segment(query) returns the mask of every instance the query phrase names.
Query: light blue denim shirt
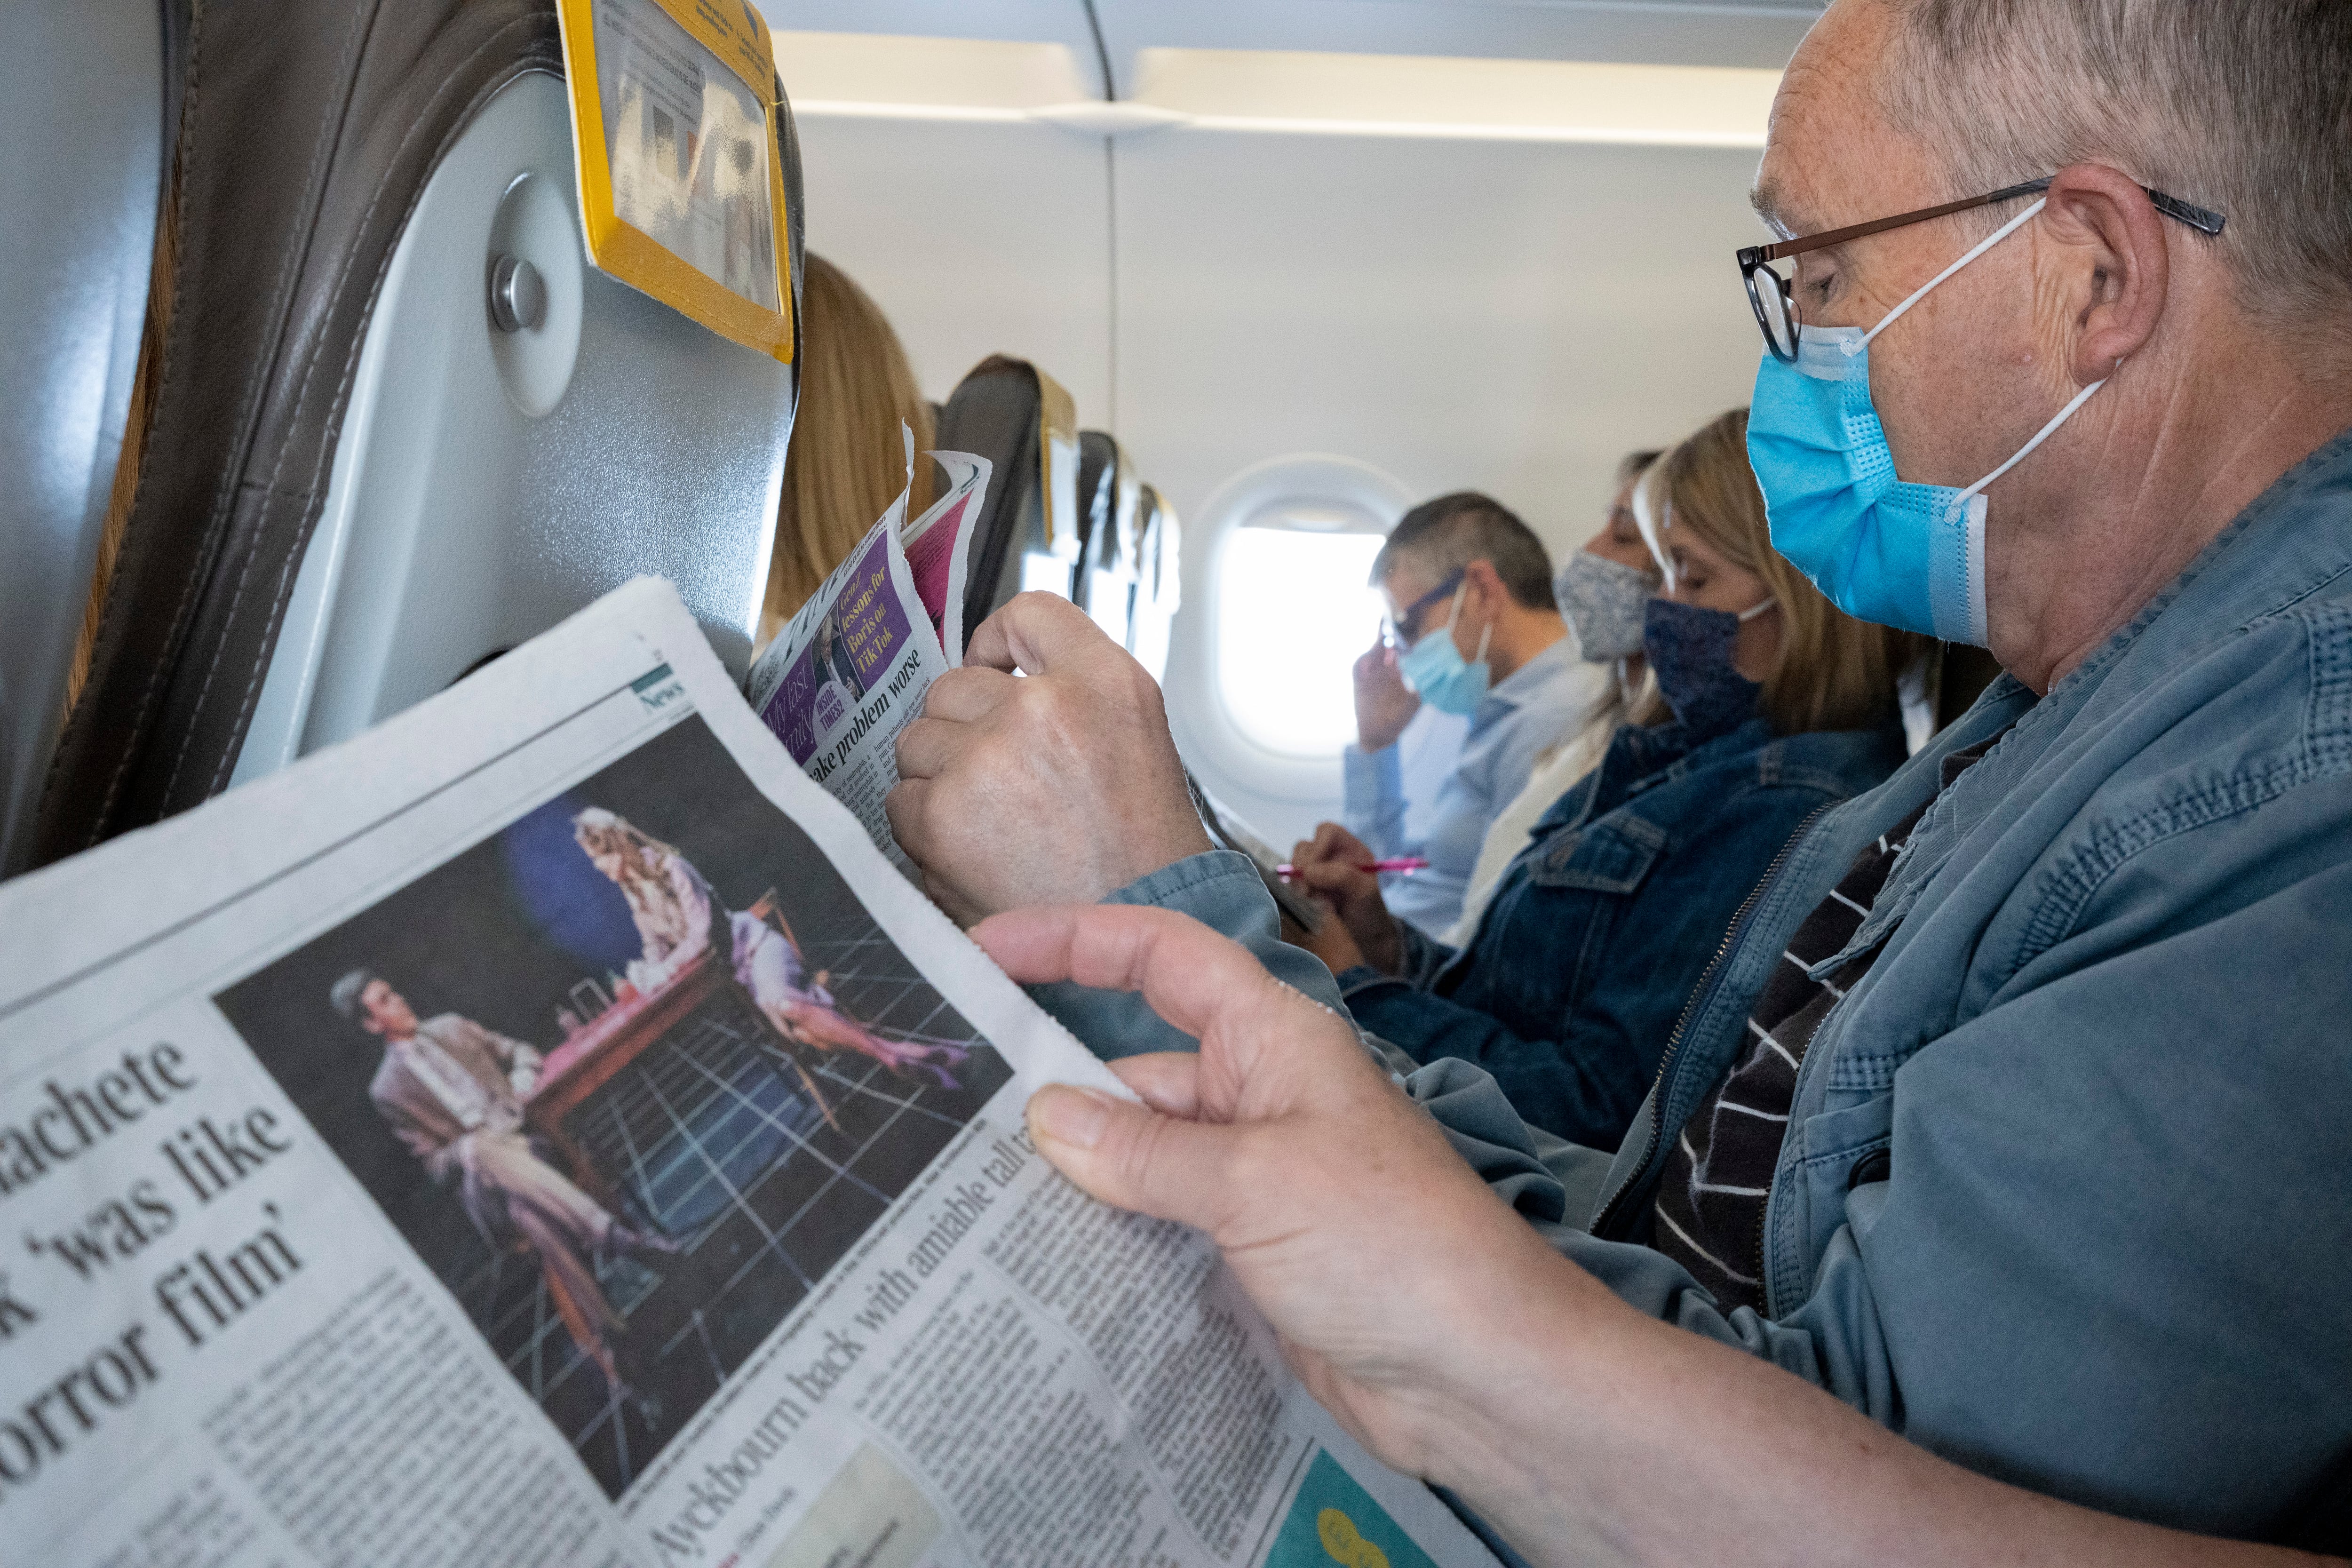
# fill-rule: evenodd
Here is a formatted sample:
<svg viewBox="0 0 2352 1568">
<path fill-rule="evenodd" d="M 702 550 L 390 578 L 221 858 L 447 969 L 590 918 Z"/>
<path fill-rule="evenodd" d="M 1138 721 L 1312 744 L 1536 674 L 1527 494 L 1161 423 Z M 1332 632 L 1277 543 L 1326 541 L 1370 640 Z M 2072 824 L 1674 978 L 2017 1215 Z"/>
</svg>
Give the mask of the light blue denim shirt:
<svg viewBox="0 0 2352 1568">
<path fill-rule="evenodd" d="M 2352 431 L 2287 473 L 2129 625 L 2040 700 L 2007 677 L 1883 786 L 1815 819 L 1761 886 L 1685 1007 L 1650 1095 L 1615 1158 L 1531 1136 L 1483 1071 L 1458 1061 L 1421 1069 L 1407 1083 L 1489 1184 L 1569 1256 L 1640 1309 L 1775 1363 L 1934 1451 L 1990 1475 L 2118 1513 L 2224 1536 L 2318 1542 L 2352 1538 Z M 1865 846 L 1933 795 L 1944 755 L 2008 731 L 1926 812 L 1855 941 L 1885 950 L 1825 1020 L 1806 1054 L 1766 1217 L 1767 1311 L 1723 1310 L 1676 1265 L 1644 1244 L 1665 1152 L 1741 1047 L 1749 1006 L 1792 932 Z M 1163 901 L 1217 921 L 1236 910 L 1176 892 Z"/>
<path fill-rule="evenodd" d="M 1381 877 L 1384 900 L 1394 915 L 1441 939 L 1455 923 L 1489 824 L 1524 789 L 1538 754 L 1578 729 L 1610 695 L 1612 678 L 1606 667 L 1578 658 L 1573 639 L 1564 636 L 1489 689 L 1472 717 L 1457 762 L 1438 792 L 1422 839 L 1409 842 L 1405 827 L 1406 800 L 1398 745 L 1368 753 L 1353 744 L 1343 751 L 1343 824 L 1381 858 L 1420 856 L 1431 862 L 1423 870 Z"/>
</svg>

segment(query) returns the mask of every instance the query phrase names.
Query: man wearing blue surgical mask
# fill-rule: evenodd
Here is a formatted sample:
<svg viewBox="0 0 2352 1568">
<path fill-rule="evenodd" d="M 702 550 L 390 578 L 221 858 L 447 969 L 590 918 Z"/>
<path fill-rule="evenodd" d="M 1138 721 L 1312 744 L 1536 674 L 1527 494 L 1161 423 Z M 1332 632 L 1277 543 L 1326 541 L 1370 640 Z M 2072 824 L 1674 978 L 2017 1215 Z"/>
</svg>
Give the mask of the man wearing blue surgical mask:
<svg viewBox="0 0 2352 1568">
<path fill-rule="evenodd" d="M 1288 1040 L 1208 1019 L 1198 1102 L 1159 1081 L 1145 1110 L 1040 1102 L 1038 1147 L 1082 1184 L 1237 1243 L 1250 1281 L 1309 1280 L 1331 1326 L 1276 1309 L 1276 1331 L 1391 1463 L 1449 1486 L 1538 1561 L 2083 1562 L 2043 1497 L 2240 1540 L 2352 1549 L 2352 1240 L 2346 1001 L 2352 949 L 2352 5 L 2323 0 L 1833 0 L 1782 77 L 1755 198 L 1780 238 L 1738 256 L 1764 333 L 1748 447 L 1779 549 L 1837 604 L 1987 645 L 2009 672 L 1888 781 L 1801 829 L 1748 900 L 1678 1015 L 1650 1097 L 1616 1152 L 1539 1151 L 1461 1069 L 1406 1085 L 1557 1254 L 1509 1226 L 1449 1254 L 1477 1206 L 1401 1219 L 1460 1166 L 1434 1151 L 1360 1162 L 1369 1115 L 1325 1111 L 1328 1083 L 1287 1086 Z M 972 748 L 925 781 L 963 801 L 908 848 L 976 904 L 1019 869 L 1023 846 L 994 837 L 990 866 L 951 859 L 982 813 L 1017 814 L 1016 771 Z M 1132 857 L 1046 892 L 1177 908 L 1265 951 L 1273 915 L 1217 901 L 1215 865 Z M 1094 837 L 1139 844 L 1139 770 L 1063 755 L 1034 793 L 1066 844 L 1078 774 L 1117 780 Z M 1112 679 L 1073 649 L 1059 693 L 1029 690 L 985 752 L 1013 760 Z M 1930 1454 L 2021 1489 L 1938 1489 Z M 2181 1560 L 2178 1543 L 2146 1535 L 2105 1562 Z"/>
<path fill-rule="evenodd" d="M 1609 695 L 1605 672 L 1580 659 L 1552 593 L 1550 559 L 1532 531 L 1506 507 L 1476 492 L 1457 492 L 1421 504 L 1400 520 L 1373 563 L 1371 578 L 1391 609 L 1382 637 L 1354 668 L 1359 741 L 1343 753 L 1344 825 L 1325 823 L 1296 854 L 1303 864 L 1339 858 L 1356 866 L 1401 856 L 1425 858 L 1425 868 L 1382 878 L 1390 911 L 1435 936 L 1454 925 L 1489 823 L 1523 788 L 1538 755 L 1577 727 Z M 1407 832 L 1408 794 L 1399 737 L 1423 705 L 1469 720 L 1460 752 L 1429 802 L 1423 832 Z"/>
</svg>

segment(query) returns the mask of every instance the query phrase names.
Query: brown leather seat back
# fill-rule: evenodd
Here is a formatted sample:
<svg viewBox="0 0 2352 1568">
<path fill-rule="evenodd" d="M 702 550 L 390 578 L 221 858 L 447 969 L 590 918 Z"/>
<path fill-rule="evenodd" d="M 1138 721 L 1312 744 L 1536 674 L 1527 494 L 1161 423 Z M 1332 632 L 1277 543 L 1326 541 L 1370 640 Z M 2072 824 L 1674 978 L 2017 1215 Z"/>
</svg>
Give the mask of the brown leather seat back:
<svg viewBox="0 0 2352 1568">
<path fill-rule="evenodd" d="M 541 134 L 562 115 L 561 61 L 552 0 L 283 0 L 201 7 L 189 44 L 173 205 L 180 241 L 152 415 L 84 690 L 65 731 L 42 803 L 37 853 L 52 858 L 202 801 L 233 781 L 374 722 L 641 571 L 674 576 L 724 657 L 745 656 L 765 573 L 766 510 L 791 422 L 792 374 L 583 266 L 572 297 L 577 355 L 535 384 L 511 371 L 520 336 L 499 340 L 487 287 L 504 226 L 536 223 L 541 241 L 572 214 L 568 141 L 534 215 L 510 212 L 496 165 L 501 125 Z M 779 125 L 794 295 L 802 274 L 800 171 L 787 110 Z M 332 549 L 309 551 L 324 515 Z"/>
</svg>

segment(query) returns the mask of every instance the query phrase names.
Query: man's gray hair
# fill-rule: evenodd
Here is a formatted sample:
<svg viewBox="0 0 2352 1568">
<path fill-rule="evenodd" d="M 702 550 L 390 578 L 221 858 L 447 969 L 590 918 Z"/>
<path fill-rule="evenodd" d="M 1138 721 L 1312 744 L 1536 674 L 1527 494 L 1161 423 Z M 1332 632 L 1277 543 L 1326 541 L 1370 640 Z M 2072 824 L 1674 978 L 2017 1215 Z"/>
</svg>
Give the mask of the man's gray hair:
<svg viewBox="0 0 2352 1568">
<path fill-rule="evenodd" d="M 361 966 L 349 971 L 335 982 L 330 991 L 330 1001 L 340 1014 L 353 1024 L 362 1024 L 362 994 L 367 985 L 380 977 L 372 970 Z"/>
<path fill-rule="evenodd" d="M 2075 161 L 2106 162 L 2144 184 L 2227 216 L 2220 245 L 2250 314 L 2276 329 L 2352 313 L 2352 4 L 2345 0 L 1888 0 L 1899 16 L 1883 87 L 1889 120 L 1948 159 L 1958 198 L 2052 174 Z"/>
<path fill-rule="evenodd" d="M 1541 542 L 1517 516 L 1491 497 L 1476 491 L 1456 491 L 1412 507 L 1394 526 L 1374 560 L 1369 582 L 1381 586 L 1402 556 L 1419 561 L 1434 577 L 1443 578 L 1477 560 L 1489 561 L 1512 600 L 1525 608 L 1557 609 L 1550 587 L 1552 565 Z"/>
</svg>

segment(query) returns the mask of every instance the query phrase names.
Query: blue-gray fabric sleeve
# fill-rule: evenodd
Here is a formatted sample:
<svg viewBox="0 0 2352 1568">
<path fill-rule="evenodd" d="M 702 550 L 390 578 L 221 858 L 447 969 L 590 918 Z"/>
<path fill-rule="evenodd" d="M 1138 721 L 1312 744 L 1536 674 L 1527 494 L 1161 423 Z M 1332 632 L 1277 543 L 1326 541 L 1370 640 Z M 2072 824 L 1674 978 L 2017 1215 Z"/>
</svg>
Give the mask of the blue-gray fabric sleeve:
<svg viewBox="0 0 2352 1568">
<path fill-rule="evenodd" d="M 1174 862 L 1113 892 L 1104 902 L 1170 909 L 1194 918 L 1247 948 L 1276 977 L 1341 1016 L 1347 1016 L 1332 974 L 1311 952 L 1281 941 L 1277 909 L 1251 859 L 1232 850 L 1211 850 Z M 1069 981 L 1027 987 L 1033 998 L 1104 1060 L 1168 1050 L 1196 1051 L 1198 1040 L 1156 1016 L 1139 994 L 1084 987 Z"/>
<path fill-rule="evenodd" d="M 1814 1207 L 1826 1236 L 1806 1294 L 1769 1322 L 1744 1308 L 1727 1314 L 1678 1267 L 1647 1247 L 1570 1236 L 1561 1250 L 1640 1310 L 1769 1360 L 1948 1458 L 2111 1512 L 2259 1540 L 2273 1532 L 2302 1490 L 2352 1450 L 2352 1340 L 2341 1331 L 2352 1285 L 2352 1208 L 2325 1196 L 2342 1192 L 2343 1095 L 2315 1089 L 2344 1082 L 2343 975 L 2352 969 L 2352 866 L 2286 887 L 2220 920 L 2103 957 L 2027 990 L 1946 1034 L 1897 1069 L 1892 1096 L 1849 1113 L 1881 1117 L 1849 1135 L 1890 1146 L 1888 1179 L 1809 1193 L 1810 1161 L 1773 1199 L 1775 1245 Z M 1846 1172 L 1851 1151 L 1808 1146 L 1828 1174 Z"/>
<path fill-rule="evenodd" d="M 1342 749 L 1343 788 L 1342 824 L 1379 858 L 1394 858 L 1412 852 L 1405 839 L 1404 821 L 1406 809 L 1400 748 L 1394 743 L 1370 754 L 1352 743 Z"/>
</svg>

